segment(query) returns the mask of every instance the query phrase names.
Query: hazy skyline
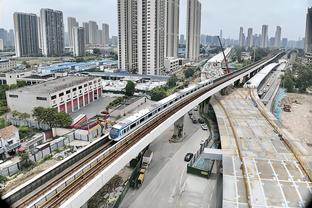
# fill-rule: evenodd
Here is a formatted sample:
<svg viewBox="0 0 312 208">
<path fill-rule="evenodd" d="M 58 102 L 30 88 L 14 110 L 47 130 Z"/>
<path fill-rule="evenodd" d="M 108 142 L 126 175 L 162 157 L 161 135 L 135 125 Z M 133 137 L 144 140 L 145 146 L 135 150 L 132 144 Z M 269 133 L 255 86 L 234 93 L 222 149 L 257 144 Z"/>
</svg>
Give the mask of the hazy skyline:
<svg viewBox="0 0 312 208">
<path fill-rule="evenodd" d="M 277 25 L 282 26 L 282 37 L 286 37 L 290 39 L 296 40 L 300 37 L 304 37 L 305 25 L 305 19 L 308 5 L 312 5 L 312 0 L 273 0 L 234 0 L 201 0 L 202 6 L 202 24 L 201 33 L 204 34 L 214 35 L 219 34 L 220 29 L 222 29 L 224 38 L 230 37 L 238 40 L 239 27 L 243 25 L 245 36 L 247 33 L 247 28 L 252 27 L 254 33 L 260 33 L 262 24 L 269 24 L 269 37 L 274 36 L 275 30 Z M 13 12 L 21 12 L 34 13 L 38 15 L 41 8 L 49 8 L 63 11 L 65 27 L 66 31 L 67 19 L 68 16 L 76 17 L 80 24 L 89 20 L 96 20 L 98 24 L 107 23 L 110 25 L 110 35 L 117 35 L 117 0 L 106 0 L 102 1 L 90 0 L 33 0 L 0 0 L 0 28 L 13 29 Z M 180 34 L 185 34 L 186 22 L 186 0 L 180 0 Z"/>
</svg>

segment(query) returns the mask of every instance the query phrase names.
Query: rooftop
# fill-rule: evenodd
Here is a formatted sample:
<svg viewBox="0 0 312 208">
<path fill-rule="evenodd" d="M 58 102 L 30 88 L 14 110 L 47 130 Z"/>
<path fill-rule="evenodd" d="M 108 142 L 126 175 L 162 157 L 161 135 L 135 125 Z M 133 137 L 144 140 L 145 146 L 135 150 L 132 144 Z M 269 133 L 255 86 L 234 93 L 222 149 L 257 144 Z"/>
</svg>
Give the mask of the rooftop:
<svg viewBox="0 0 312 208">
<path fill-rule="evenodd" d="M 77 85 L 95 79 L 95 77 L 75 76 L 68 76 L 41 83 L 36 85 L 28 86 L 9 91 L 12 92 L 19 92 L 32 93 L 43 94 L 52 93 Z"/>
<path fill-rule="evenodd" d="M 15 135 L 15 134 L 18 130 L 14 125 L 10 125 L 10 126 L 0 129 L 0 138 L 7 139 L 8 139 Z"/>
</svg>

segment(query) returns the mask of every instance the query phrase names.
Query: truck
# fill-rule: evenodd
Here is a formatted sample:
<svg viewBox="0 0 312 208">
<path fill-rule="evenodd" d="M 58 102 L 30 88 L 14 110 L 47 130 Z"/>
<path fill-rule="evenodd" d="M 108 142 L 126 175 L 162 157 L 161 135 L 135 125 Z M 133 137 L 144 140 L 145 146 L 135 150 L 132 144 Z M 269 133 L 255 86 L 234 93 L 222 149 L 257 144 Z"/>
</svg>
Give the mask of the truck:
<svg viewBox="0 0 312 208">
<path fill-rule="evenodd" d="M 153 152 L 151 150 L 147 149 L 144 153 L 142 160 L 142 165 L 141 167 L 145 169 L 147 169 L 149 165 L 151 162 L 153 156 Z"/>
<path fill-rule="evenodd" d="M 143 184 L 145 175 L 145 168 L 141 168 L 139 172 L 139 174 L 137 182 L 137 188 L 138 188 Z"/>
</svg>

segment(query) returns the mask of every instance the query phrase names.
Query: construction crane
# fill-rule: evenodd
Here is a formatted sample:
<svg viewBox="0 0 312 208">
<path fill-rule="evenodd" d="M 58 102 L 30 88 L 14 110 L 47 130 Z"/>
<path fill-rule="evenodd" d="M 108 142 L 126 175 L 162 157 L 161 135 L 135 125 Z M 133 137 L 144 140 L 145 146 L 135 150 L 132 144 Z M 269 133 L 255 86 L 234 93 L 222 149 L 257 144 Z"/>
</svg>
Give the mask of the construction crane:
<svg viewBox="0 0 312 208">
<path fill-rule="evenodd" d="M 224 51 L 223 46 L 221 40 L 219 36 L 217 36 L 220 44 L 221 48 L 223 54 L 226 67 L 225 71 L 224 69 L 224 74 L 229 74 L 230 72 L 228 65 L 227 59 L 225 54 Z"/>
</svg>

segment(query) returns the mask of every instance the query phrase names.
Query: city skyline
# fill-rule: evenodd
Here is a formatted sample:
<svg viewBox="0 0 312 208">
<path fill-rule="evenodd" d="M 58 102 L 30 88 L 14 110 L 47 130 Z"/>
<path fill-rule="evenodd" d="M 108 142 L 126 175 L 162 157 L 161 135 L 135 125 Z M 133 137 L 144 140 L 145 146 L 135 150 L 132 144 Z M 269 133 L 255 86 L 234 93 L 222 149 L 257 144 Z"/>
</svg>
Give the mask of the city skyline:
<svg viewBox="0 0 312 208">
<path fill-rule="evenodd" d="M 202 6 L 202 18 L 210 21 L 202 21 L 201 32 L 203 34 L 217 35 L 222 28 L 224 38 L 232 38 L 237 39 L 237 27 L 242 26 L 245 28 L 252 27 L 255 34 L 261 33 L 261 26 L 265 24 L 269 26 L 268 36 L 272 38 L 275 34 L 275 29 L 278 25 L 284 28 L 282 37 L 295 40 L 304 37 L 305 31 L 305 16 L 308 6 L 312 5 L 312 1 L 304 1 L 300 4 L 290 0 L 278 0 L 273 2 L 266 0 L 259 2 L 256 1 L 240 0 L 233 2 L 226 0 L 221 0 L 217 2 L 210 0 L 201 0 Z M 13 12 L 19 12 L 34 13 L 38 15 L 41 8 L 49 8 L 62 11 L 65 19 L 68 17 L 75 17 L 82 27 L 82 22 L 93 20 L 99 24 L 106 23 L 110 25 L 110 29 L 111 35 L 117 35 L 117 0 L 108 0 L 104 2 L 96 2 L 93 0 L 86 2 L 78 0 L 73 5 L 73 0 L 66 1 L 54 0 L 37 1 L 33 0 L 27 1 L 27 4 L 20 0 L 2 0 L 0 3 L 0 28 L 13 29 Z M 180 21 L 179 34 L 185 34 L 186 30 L 186 0 L 180 0 Z M 248 4 L 248 10 L 245 10 L 243 5 Z M 67 30 L 67 21 L 64 21 L 65 27 Z M 253 18 L 246 18 L 253 14 Z M 259 10 L 264 11 L 259 15 Z M 237 12 L 237 16 L 232 14 Z M 221 14 L 224 18 L 219 18 Z M 84 9 L 83 13 L 80 9 Z M 230 17 L 231 21 L 227 21 Z"/>
</svg>

